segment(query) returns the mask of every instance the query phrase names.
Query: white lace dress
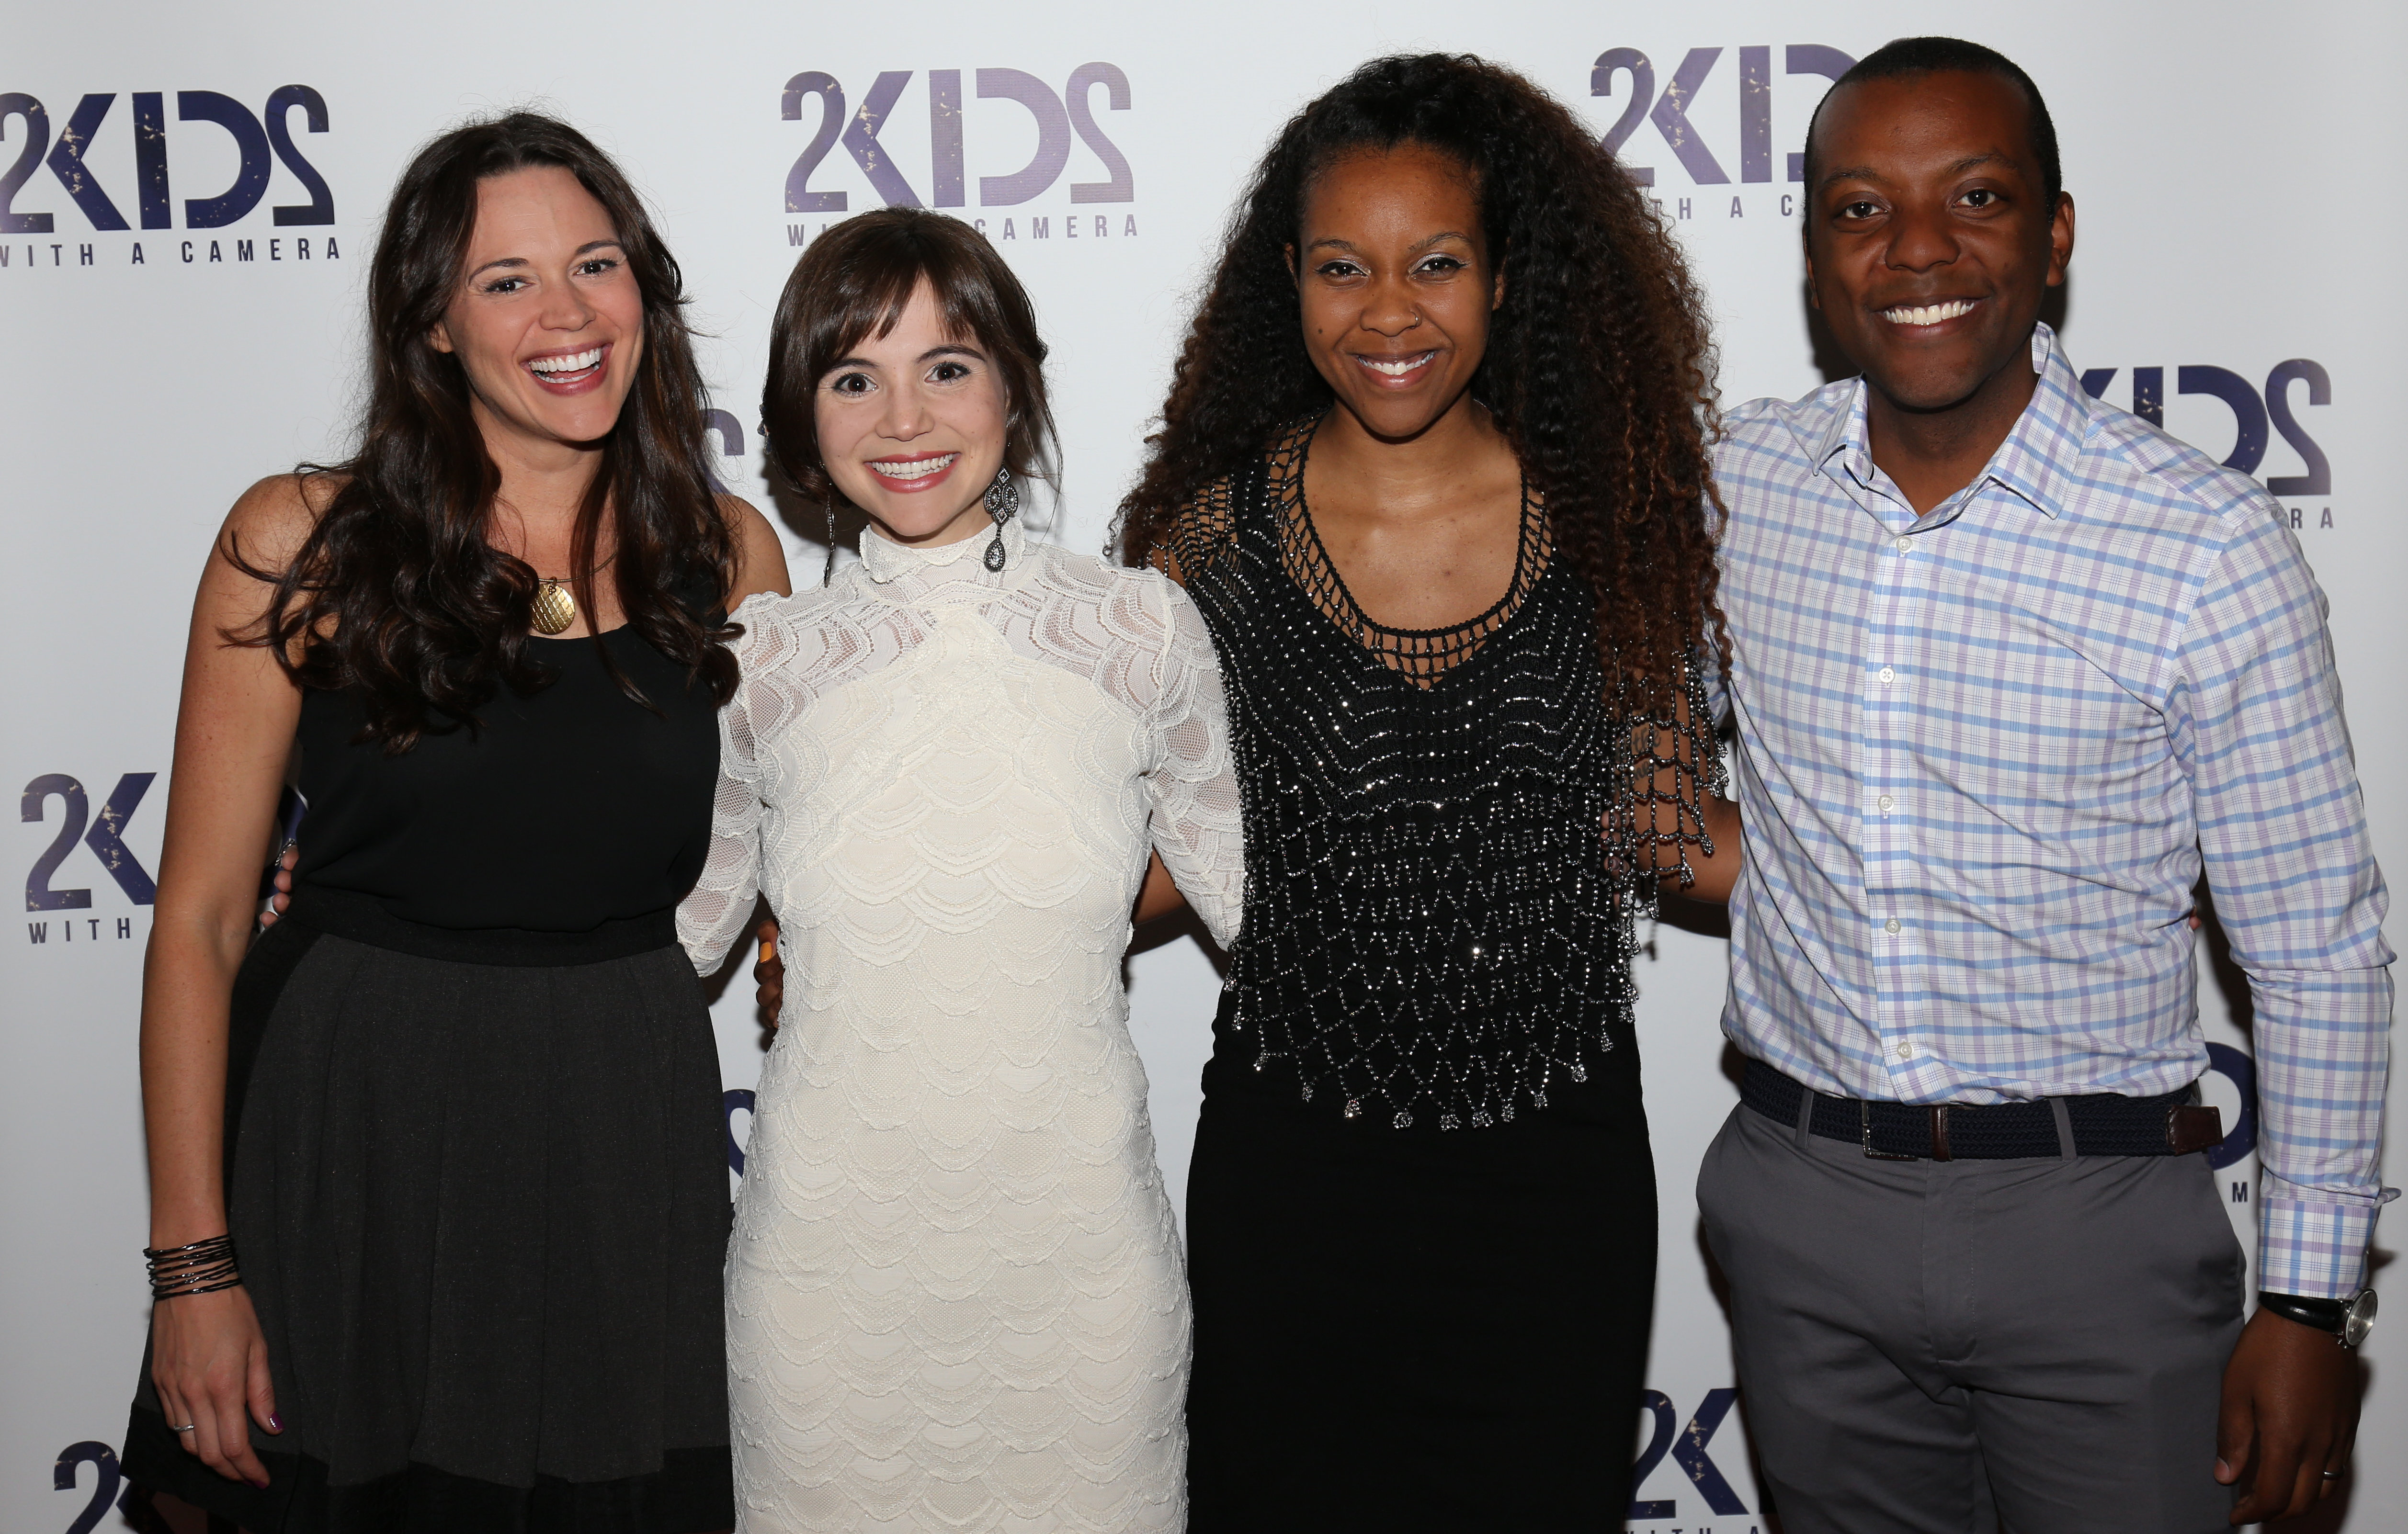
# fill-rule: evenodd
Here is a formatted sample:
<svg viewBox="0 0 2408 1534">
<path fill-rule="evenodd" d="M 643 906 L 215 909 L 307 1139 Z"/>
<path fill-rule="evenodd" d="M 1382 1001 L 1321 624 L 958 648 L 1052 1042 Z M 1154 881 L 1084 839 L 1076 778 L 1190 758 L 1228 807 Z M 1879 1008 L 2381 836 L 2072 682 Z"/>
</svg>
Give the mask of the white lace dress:
<svg viewBox="0 0 2408 1534">
<path fill-rule="evenodd" d="M 709 865 L 678 918 L 697 970 L 715 970 L 765 890 L 781 922 L 787 975 L 782 1027 L 764 1066 L 727 1264 L 726 1300 L 738 1528 L 768 1530 L 1175 1530 L 1182 1527 L 1189 1314 L 1182 1252 L 1154 1153 L 1145 1075 L 1128 1034 L 1121 964 L 1151 847 L 1220 940 L 1230 940 L 1241 907 L 1240 821 L 1216 662 L 1199 615 L 1168 580 L 1028 542 L 1010 524 L 1004 573 L 982 568 L 986 535 L 924 552 L 865 533 L 862 560 L 824 589 L 741 604 L 740 688 L 724 713 L 722 772 Z"/>
</svg>

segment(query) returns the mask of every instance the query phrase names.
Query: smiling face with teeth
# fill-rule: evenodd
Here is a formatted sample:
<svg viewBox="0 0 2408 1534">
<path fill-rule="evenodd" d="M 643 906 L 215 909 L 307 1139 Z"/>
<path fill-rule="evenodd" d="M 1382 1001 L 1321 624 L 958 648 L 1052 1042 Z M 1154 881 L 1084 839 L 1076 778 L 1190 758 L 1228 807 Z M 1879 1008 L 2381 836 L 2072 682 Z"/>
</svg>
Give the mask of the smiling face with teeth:
<svg viewBox="0 0 2408 1534">
<path fill-rule="evenodd" d="M 1292 250 L 1307 350 L 1352 422 L 1375 438 L 1392 442 L 1416 438 L 1452 411 L 1469 408 L 1469 386 L 1485 352 L 1491 315 L 1502 297 L 1500 281 L 1489 263 L 1477 190 L 1471 174 L 1451 156 L 1408 141 L 1390 149 L 1357 151 L 1337 160 L 1316 175 L 1304 200 L 1298 243 Z"/>
<path fill-rule="evenodd" d="M 479 183 L 477 217 L 457 291 L 430 338 L 437 349 L 456 356 L 469 383 L 472 411 L 491 450 L 501 452 L 589 451 L 614 428 L 642 354 L 644 305 L 608 211 L 567 169 L 546 165 L 490 177 Z"/>
<path fill-rule="evenodd" d="M 1863 79 L 1837 88 L 1820 109 L 1811 158 L 1818 181 L 1811 191 L 1805 236 L 1812 300 L 1871 388 L 1875 458 L 1883 461 L 1884 440 L 1918 431 L 1965 438 L 1985 461 L 2027 405 L 2035 384 L 2028 348 L 2047 289 L 2063 283 L 2074 236 L 2071 198 L 2049 202 L 2033 136 L 2030 109 L 2020 86 L 2001 76 L 1954 69 Z"/>
<path fill-rule="evenodd" d="M 949 331 L 934 291 L 923 280 L 888 331 L 863 336 L 823 375 L 814 391 L 814 418 L 822 462 L 838 490 L 874 521 L 881 533 L 898 542 L 933 547 L 969 538 L 991 525 L 982 498 L 1004 461 L 1009 431 L 1008 402 L 994 362 L 974 340 Z"/>
</svg>

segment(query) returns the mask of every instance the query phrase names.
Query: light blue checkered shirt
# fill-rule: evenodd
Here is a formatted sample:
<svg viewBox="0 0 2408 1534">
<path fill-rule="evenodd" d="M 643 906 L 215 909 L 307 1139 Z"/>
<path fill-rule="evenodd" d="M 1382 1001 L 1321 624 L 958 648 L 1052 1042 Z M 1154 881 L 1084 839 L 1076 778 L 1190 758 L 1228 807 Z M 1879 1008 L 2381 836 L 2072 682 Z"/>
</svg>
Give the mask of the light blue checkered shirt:
<svg viewBox="0 0 2408 1534">
<path fill-rule="evenodd" d="M 1733 979 L 1724 1026 L 1742 1051 L 1828 1094 L 1919 1103 L 1979 1103 L 2080 1093 L 2165 1094 L 2206 1069 L 2187 916 L 2203 864 L 2233 956 L 2250 981 L 2261 1111 L 2260 1286 L 2328 1298 L 2358 1287 L 2383 1189 L 2378 1173 L 2392 988 L 2381 924 L 2388 901 L 2369 841 L 2317 586 L 2268 491 L 2129 414 L 2086 397 L 2048 327 L 2032 338 L 2036 392 L 2011 435 L 1971 486 L 1921 518 L 1870 458 L 1861 383 L 1836 382 L 1793 403 L 1756 401 L 1731 414 L 1716 464 L 1729 516 L 1722 549 L 1747 858 L 1731 904 Z"/>
</svg>

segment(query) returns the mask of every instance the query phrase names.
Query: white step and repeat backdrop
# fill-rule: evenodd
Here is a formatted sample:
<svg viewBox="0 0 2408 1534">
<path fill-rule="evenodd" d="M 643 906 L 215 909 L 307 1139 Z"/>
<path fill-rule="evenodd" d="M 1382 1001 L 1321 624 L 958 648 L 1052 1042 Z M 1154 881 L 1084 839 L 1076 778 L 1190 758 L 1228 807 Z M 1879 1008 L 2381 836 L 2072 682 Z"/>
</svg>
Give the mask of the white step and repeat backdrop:
<svg viewBox="0 0 2408 1534">
<path fill-rule="evenodd" d="M 349 7 L 254 0 L 239 5 L 14 7 L 0 32 L 0 781 L 24 787 L 3 861 L 24 877 L 24 933 L 0 932 L 0 1527 L 22 1531 L 115 1527 L 116 1447 L 142 1343 L 144 1186 L 136 1074 L 136 1012 L 188 600 L 213 526 L 252 478 L 342 450 L 357 389 L 363 267 L 390 182 L 418 142 L 466 114 L 525 103 L 565 113 L 621 158 L 655 204 L 691 278 L 728 483 L 760 493 L 757 405 L 770 308 L 797 249 L 846 213 L 912 200 L 979 220 L 1029 284 L 1051 339 L 1068 470 L 1053 537 L 1095 548 L 1133 471 L 1186 307 L 1241 176 L 1288 113 L 1369 55 L 1399 50 L 1469 50 L 1512 64 L 1572 103 L 1647 177 L 1713 299 L 1726 399 L 1801 392 L 1824 380 L 1802 311 L 1795 149 L 1829 77 L 1894 35 L 1956 29 L 2017 57 L 2052 101 L 2082 221 L 2063 334 L 2110 402 L 2160 412 L 2167 428 L 2269 481 L 2326 588 L 2378 844 L 2394 872 L 2408 869 L 2408 746 L 2398 704 L 2408 611 L 2398 591 L 2408 539 L 2384 462 L 2408 404 L 2396 168 L 2408 121 L 2393 70 L 2408 41 L 2402 9 L 2371 3 L 1965 6 L 1593 3 L 1137 6 L 638 4 Z M 1698 1155 L 1736 1096 L 1716 1021 L 1725 986 L 1722 943 L 1667 925 L 1642 962 L 1642 1028 L 1663 1203 L 1661 1289 L 1633 1529 L 1748 1534 L 1769 1527 L 1749 1465 L 1723 1314 L 1710 1288 L 1689 1193 Z M 1133 998 L 1166 1173 L 1182 1187 L 1216 978 L 1184 937 L 1132 959 Z M 2408 1385 L 2387 1375 L 2401 1339 L 2378 1333 L 2358 1476 L 2324 1524 L 2369 1533 L 2408 1527 Z M 2209 1087 L 2237 1127 L 2217 1174 L 2244 1233 L 2255 1186 L 2246 1034 L 2229 1017 L 2233 978 L 2206 965 L 2200 990 L 2219 1067 Z M 741 978 L 716 1005 L 735 1151 L 762 1046 Z M 817 572 L 807 524 L 788 531 L 796 574 Z"/>
</svg>

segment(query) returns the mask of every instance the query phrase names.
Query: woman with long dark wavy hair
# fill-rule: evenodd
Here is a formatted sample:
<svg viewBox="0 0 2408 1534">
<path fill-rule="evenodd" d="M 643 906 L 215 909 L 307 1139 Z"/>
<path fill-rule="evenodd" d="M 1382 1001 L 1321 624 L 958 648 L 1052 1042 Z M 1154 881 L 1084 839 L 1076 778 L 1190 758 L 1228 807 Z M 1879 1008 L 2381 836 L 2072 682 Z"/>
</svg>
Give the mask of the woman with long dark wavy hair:
<svg viewBox="0 0 2408 1534">
<path fill-rule="evenodd" d="M 551 118 L 519 112 L 443 134 L 417 155 L 394 190 L 369 276 L 369 397 L 356 453 L 255 485 L 230 512 L 203 574 L 188 648 L 141 1036 L 151 1186 L 152 1337 L 124 1456 L 129 1475 L 255 1529 L 701 1531 L 732 1522 L 719 1283 L 728 1216 L 715 1044 L 672 915 L 705 859 L 717 764 L 716 711 L 737 681 L 724 612 L 750 592 L 787 589 L 780 544 L 756 511 L 713 489 L 680 272 L 624 175 L 583 135 Z M 288 760 L 308 813 L 290 912 L 253 944 L 254 897 Z"/>
<path fill-rule="evenodd" d="M 1620 1527 L 1653 1296 L 1656 1213 L 1632 1019 L 1635 925 L 1665 880 L 1719 900 L 1738 855 L 1733 814 L 1720 798 L 1703 684 L 1716 655 L 1707 329 L 1701 301 L 1642 194 L 1567 109 L 1515 73 L 1463 56 L 1377 60 L 1301 111 L 1279 135 L 1243 197 L 1182 351 L 1142 480 L 1123 504 L 1125 552 L 1170 572 L 1201 609 L 1222 661 L 1242 797 L 1248 875 L 1242 928 L 1220 1008 L 1187 1196 L 1196 1340 L 1190 1402 L 1192 1527 L 1199 1530 Z"/>
</svg>

